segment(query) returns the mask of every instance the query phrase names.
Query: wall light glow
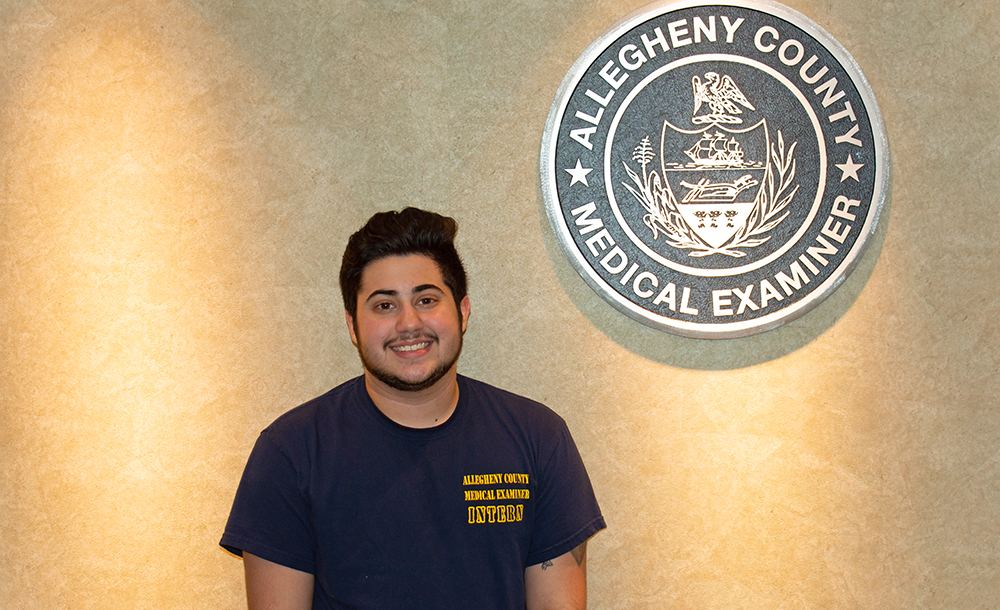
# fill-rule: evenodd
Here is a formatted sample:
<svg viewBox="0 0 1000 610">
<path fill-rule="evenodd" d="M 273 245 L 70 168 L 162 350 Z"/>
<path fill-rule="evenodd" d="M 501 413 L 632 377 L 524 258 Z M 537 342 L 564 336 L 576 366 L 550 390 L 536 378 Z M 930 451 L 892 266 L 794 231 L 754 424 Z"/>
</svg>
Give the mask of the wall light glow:
<svg viewBox="0 0 1000 610">
<path fill-rule="evenodd" d="M 231 76 L 204 72 L 195 47 L 214 35 L 194 14 L 171 2 L 51 3 L 29 6 L 5 35 L 8 45 L 23 52 L 21 62 L 6 66 L 0 112 L 3 137 L 0 165 L 4 181 L 0 251 L 6 278 L 0 308 L 3 314 L 2 469 L 18 496 L 0 500 L 3 512 L 0 597 L 19 607 L 81 607 L 72 600 L 101 600 L 102 607 L 191 607 L 184 600 L 190 589 L 172 581 L 185 572 L 195 581 L 219 577 L 191 557 L 213 552 L 216 533 L 204 519 L 205 508 L 220 501 L 212 455 L 204 450 L 224 426 L 223 413 L 212 408 L 226 391 L 219 377 L 231 372 L 234 325 L 238 323 L 238 239 L 247 230 L 235 214 L 231 181 L 246 179 L 245 168 L 234 154 L 230 118 L 220 114 L 216 80 Z M 73 583 L 65 588 L 34 586 L 39 582 Z M 41 547 L 49 560 L 37 561 Z"/>
</svg>

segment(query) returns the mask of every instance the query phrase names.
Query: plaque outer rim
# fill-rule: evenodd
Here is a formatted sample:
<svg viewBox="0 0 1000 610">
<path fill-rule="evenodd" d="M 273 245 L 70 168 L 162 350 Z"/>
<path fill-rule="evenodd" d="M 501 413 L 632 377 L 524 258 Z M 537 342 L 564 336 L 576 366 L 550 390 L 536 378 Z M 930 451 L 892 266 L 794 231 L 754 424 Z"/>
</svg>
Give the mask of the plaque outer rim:
<svg viewBox="0 0 1000 610">
<path fill-rule="evenodd" d="M 855 269 L 872 241 L 891 192 L 892 174 L 889 143 L 883 119 L 870 84 L 855 60 L 843 45 L 824 29 L 806 16 L 782 4 L 768 0 L 724 0 L 715 2 L 694 0 L 661 0 L 634 11 L 611 26 L 590 44 L 572 65 L 558 88 L 546 120 L 541 142 L 539 164 L 543 202 L 556 239 L 569 262 L 590 288 L 621 313 L 647 326 L 685 337 L 704 339 L 725 339 L 746 337 L 771 330 L 798 318 L 815 308 L 835 291 Z M 636 305 L 619 294 L 597 275 L 577 248 L 562 213 L 556 188 L 555 138 L 573 91 L 597 57 L 624 33 L 643 22 L 666 13 L 699 6 L 730 6 L 767 12 L 800 28 L 817 40 L 836 58 L 852 80 L 865 104 L 872 130 L 875 149 L 876 170 L 871 208 L 858 238 L 834 275 L 795 304 L 757 319 L 738 323 L 712 325 L 687 322 L 657 315 Z"/>
</svg>

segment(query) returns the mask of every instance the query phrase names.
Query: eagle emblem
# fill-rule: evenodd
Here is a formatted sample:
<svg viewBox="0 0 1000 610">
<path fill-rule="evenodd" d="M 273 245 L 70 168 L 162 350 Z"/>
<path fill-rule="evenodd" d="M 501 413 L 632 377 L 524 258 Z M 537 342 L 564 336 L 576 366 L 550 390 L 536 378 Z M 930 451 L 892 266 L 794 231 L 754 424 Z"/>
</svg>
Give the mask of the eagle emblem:
<svg viewBox="0 0 1000 610">
<path fill-rule="evenodd" d="M 756 110 L 736 85 L 732 78 L 728 75 L 722 76 L 715 72 L 705 72 L 705 83 L 698 75 L 693 76 L 692 81 L 694 101 L 694 116 L 692 121 L 697 124 L 715 123 L 736 124 L 742 124 L 742 119 L 733 115 L 743 114 L 740 105 L 750 110 Z M 709 115 L 696 116 L 703 104 L 708 105 L 711 111 Z"/>
</svg>

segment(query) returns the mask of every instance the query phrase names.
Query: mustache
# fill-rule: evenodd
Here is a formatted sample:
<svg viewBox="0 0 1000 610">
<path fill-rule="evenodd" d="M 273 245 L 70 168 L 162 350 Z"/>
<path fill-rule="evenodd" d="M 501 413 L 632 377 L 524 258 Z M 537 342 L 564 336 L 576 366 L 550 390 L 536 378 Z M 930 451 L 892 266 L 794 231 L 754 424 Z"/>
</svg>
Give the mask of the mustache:
<svg viewBox="0 0 1000 610">
<path fill-rule="evenodd" d="M 383 348 L 388 349 L 391 344 L 403 341 L 409 341 L 425 339 L 431 341 L 438 341 L 438 335 L 435 333 L 421 330 L 412 332 L 404 333 L 388 339 L 383 343 Z"/>
</svg>

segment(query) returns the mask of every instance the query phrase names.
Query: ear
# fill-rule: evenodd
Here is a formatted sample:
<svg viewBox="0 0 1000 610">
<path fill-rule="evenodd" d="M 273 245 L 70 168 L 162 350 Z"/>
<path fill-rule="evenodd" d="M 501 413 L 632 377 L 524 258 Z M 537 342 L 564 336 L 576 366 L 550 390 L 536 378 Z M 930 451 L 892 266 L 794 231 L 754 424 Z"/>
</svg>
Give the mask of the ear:
<svg viewBox="0 0 1000 610">
<path fill-rule="evenodd" d="M 467 294 L 460 302 L 461 324 L 463 334 L 466 330 L 468 321 L 471 311 L 471 302 Z"/>
<path fill-rule="evenodd" d="M 352 343 L 357 347 L 358 346 L 358 342 L 355 330 L 355 326 L 353 316 L 345 309 L 345 318 L 349 331 Z"/>
</svg>

